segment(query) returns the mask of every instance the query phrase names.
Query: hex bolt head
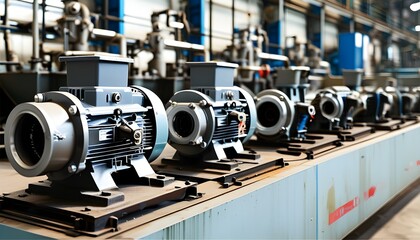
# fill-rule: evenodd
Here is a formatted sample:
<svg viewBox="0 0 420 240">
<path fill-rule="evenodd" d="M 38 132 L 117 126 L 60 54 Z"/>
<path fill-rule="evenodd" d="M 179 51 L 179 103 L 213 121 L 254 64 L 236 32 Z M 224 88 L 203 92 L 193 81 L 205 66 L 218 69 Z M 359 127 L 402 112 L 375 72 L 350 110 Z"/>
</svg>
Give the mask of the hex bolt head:
<svg viewBox="0 0 420 240">
<path fill-rule="evenodd" d="M 77 166 L 74 164 L 70 164 L 68 167 L 68 172 L 71 173 L 75 173 L 77 170 Z"/>
<path fill-rule="evenodd" d="M 77 107 L 75 105 L 71 105 L 68 109 L 68 111 L 71 115 L 75 115 L 77 112 Z"/>
<path fill-rule="evenodd" d="M 226 93 L 225 91 L 225 95 L 227 99 L 233 99 L 234 95 L 235 94 L 231 91 L 227 91 Z"/>
<path fill-rule="evenodd" d="M 206 142 L 202 142 L 200 145 L 200 147 L 204 149 L 205 148 L 207 147 L 207 143 Z"/>
<path fill-rule="evenodd" d="M 121 94 L 118 92 L 116 92 L 112 94 L 112 102 L 117 103 L 121 101 Z"/>
<path fill-rule="evenodd" d="M 137 130 L 134 134 L 134 138 L 139 139 L 141 137 L 141 133 L 138 131 Z"/>
<path fill-rule="evenodd" d="M 207 105 L 207 101 L 205 100 L 201 100 L 200 99 L 199 104 L 201 107 L 205 107 Z"/>
<path fill-rule="evenodd" d="M 102 191 L 100 195 L 103 196 L 107 197 L 105 196 L 111 196 L 112 195 L 111 192 L 103 191 Z"/>
<path fill-rule="evenodd" d="M 192 109 L 194 109 L 196 107 L 194 103 L 189 103 L 188 107 Z"/>
<path fill-rule="evenodd" d="M 34 101 L 38 103 L 41 102 L 45 101 L 44 100 L 44 95 L 41 93 L 39 93 L 34 96 Z"/>
</svg>

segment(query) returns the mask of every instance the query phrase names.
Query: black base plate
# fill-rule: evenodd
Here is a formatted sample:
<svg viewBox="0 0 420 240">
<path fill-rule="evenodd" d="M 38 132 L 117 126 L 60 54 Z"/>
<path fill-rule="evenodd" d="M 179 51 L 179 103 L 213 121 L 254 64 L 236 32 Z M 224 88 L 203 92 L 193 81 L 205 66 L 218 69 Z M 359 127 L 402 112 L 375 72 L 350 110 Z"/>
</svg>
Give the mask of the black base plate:
<svg viewBox="0 0 420 240">
<path fill-rule="evenodd" d="M 69 200 L 48 195 L 31 193 L 28 189 L 6 194 L 0 199 L 0 214 L 5 217 L 39 225 L 65 232 L 70 235 L 78 235 L 82 234 L 94 236 L 98 236 L 106 232 L 118 230 L 118 224 L 140 216 L 146 208 L 158 205 L 169 201 L 180 200 L 190 197 L 196 198 L 198 195 L 195 183 L 187 181 L 175 181 L 163 187 L 141 186 L 122 186 L 118 189 L 113 191 L 109 191 L 103 196 L 117 199 L 110 206 L 89 205 L 84 197 L 78 200 Z M 42 188 L 48 188 L 49 182 L 40 182 L 37 187 Z M 86 193 L 95 197 L 103 195 L 103 193 Z"/>
<path fill-rule="evenodd" d="M 276 151 L 282 154 L 297 155 L 302 153 L 306 154 L 307 159 L 313 159 L 315 155 L 328 151 L 342 145 L 338 136 L 334 135 L 327 135 L 307 134 L 305 139 L 294 139 L 282 141 L 277 144 L 281 147 Z"/>
<path fill-rule="evenodd" d="M 375 130 L 373 127 L 363 126 L 354 126 L 351 128 L 347 129 L 327 130 L 319 130 L 313 131 L 313 133 L 328 134 L 336 135 L 343 141 L 354 141 L 375 132 Z"/>
<path fill-rule="evenodd" d="M 355 123 L 355 126 L 367 126 L 372 127 L 376 130 L 387 130 L 391 131 L 399 129 L 404 122 L 403 120 L 396 120 L 388 119 L 383 122 L 367 123 Z"/>
<path fill-rule="evenodd" d="M 175 178 L 200 182 L 211 181 L 219 181 L 224 187 L 228 187 L 234 184 L 237 185 L 241 185 L 241 181 L 275 169 L 281 168 L 287 165 L 282 158 L 274 159 L 268 159 L 262 158 L 252 150 L 248 153 L 243 153 L 237 154 L 235 158 L 231 159 L 227 159 L 207 161 L 194 161 L 194 159 L 190 159 L 187 161 L 180 159 L 171 159 L 165 158 L 160 161 L 156 161 L 151 164 L 153 168 L 157 173 L 175 177 Z"/>
</svg>

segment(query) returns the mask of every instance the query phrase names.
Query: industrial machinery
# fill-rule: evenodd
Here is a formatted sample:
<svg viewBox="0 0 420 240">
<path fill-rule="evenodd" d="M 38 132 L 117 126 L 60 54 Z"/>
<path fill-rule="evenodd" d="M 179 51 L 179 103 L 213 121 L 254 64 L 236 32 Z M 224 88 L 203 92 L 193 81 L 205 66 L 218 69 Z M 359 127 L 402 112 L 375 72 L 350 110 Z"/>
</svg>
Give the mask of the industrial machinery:
<svg viewBox="0 0 420 240">
<path fill-rule="evenodd" d="M 380 79 L 376 79 L 377 83 L 383 81 L 381 85 L 387 93 L 391 95 L 393 99 L 393 103 L 390 108 L 386 114 L 386 117 L 394 119 L 399 119 L 403 121 L 408 121 L 412 120 L 417 121 L 417 117 L 412 114 L 412 112 L 414 105 L 417 100 L 416 94 L 411 91 L 406 91 L 403 89 L 399 89 L 404 87 L 404 80 L 398 79 L 385 75 L 378 78 Z M 407 86 L 407 81 L 405 81 L 405 82 Z M 407 88 L 410 89 L 410 87 Z"/>
<path fill-rule="evenodd" d="M 261 138 L 270 141 L 274 140 L 281 141 L 293 139 L 306 139 L 307 125 L 310 119 L 314 117 L 315 113 L 315 108 L 309 104 L 305 103 L 305 95 L 308 84 L 303 82 L 305 78 L 300 75 L 308 72 L 309 68 L 305 67 L 292 67 L 288 69 L 277 69 L 277 74 L 275 77 L 275 85 L 276 89 L 271 89 L 265 90 L 259 93 L 256 98 L 256 103 L 258 116 L 257 135 Z"/>
<path fill-rule="evenodd" d="M 298 66 L 306 66 L 310 67 L 312 74 L 317 75 L 321 73 L 325 74 L 329 73 L 327 68 L 325 70 L 325 63 L 323 63 L 321 56 L 321 50 L 310 42 L 304 43 L 298 41 L 297 36 L 286 37 L 286 50 L 285 48 L 286 55 L 291 61 L 293 65 Z"/>
<path fill-rule="evenodd" d="M 303 152 L 308 159 L 313 159 L 314 155 L 319 150 L 329 146 L 339 146 L 339 138 L 336 136 L 308 134 L 308 128 L 312 122 L 320 114 L 316 112 L 315 107 L 310 104 L 302 102 L 292 102 L 287 95 L 281 91 L 274 89 L 261 91 L 256 97 L 257 116 L 258 116 L 256 135 L 259 141 L 253 141 L 251 145 L 269 144 L 271 146 L 279 147 L 277 152 L 284 154 L 298 155 Z"/>
<path fill-rule="evenodd" d="M 189 87 L 185 62 L 188 60 L 192 60 L 193 56 L 202 55 L 206 58 L 206 52 L 203 45 L 189 43 L 185 41 L 190 32 L 189 24 L 187 20 L 185 12 L 167 9 L 167 10 L 153 12 L 151 16 L 152 32 L 148 33 L 146 41 L 142 44 L 141 48 L 152 53 L 154 57 L 148 63 L 148 70 L 141 76 L 131 76 L 130 81 L 133 84 L 144 86 L 158 94 L 163 102 L 167 102 L 172 95 L 178 91 Z M 163 53 L 167 50 L 175 50 L 175 62 L 170 64 Z M 166 29 L 163 29 L 159 20 L 162 15 L 166 17 Z M 173 37 L 168 35 L 166 30 L 168 30 Z M 188 57 L 184 53 L 185 51 L 189 52 Z"/>
<path fill-rule="evenodd" d="M 319 114 L 317 116 L 311 123 L 308 130 L 310 132 L 333 134 L 337 134 L 342 140 L 349 140 L 354 141 L 357 137 L 361 137 L 373 132 L 372 128 L 363 126 L 353 127 L 353 116 L 355 112 L 363 111 L 364 106 L 358 92 L 350 90 L 350 88 L 343 86 L 334 86 L 319 90 L 316 96 L 311 102 L 311 103 Z"/>
<path fill-rule="evenodd" d="M 399 76 L 398 81 L 398 88 L 400 91 L 402 95 L 403 105 L 403 114 L 410 117 L 417 116 L 420 111 L 420 98 L 418 85 L 419 77 L 418 75 L 409 75 L 407 76 Z"/>
<path fill-rule="evenodd" d="M 360 111 L 354 113 L 354 121 L 357 122 L 368 123 L 376 128 L 376 129 L 381 128 L 382 125 L 389 122 L 385 117 L 387 111 L 392 103 L 393 99 L 391 95 L 387 94 L 382 88 L 368 88 L 364 87 L 361 93 L 361 98 L 365 107 L 365 108 Z M 398 128 L 398 122 L 393 121 L 391 128 L 394 129 Z M 387 128 L 389 126 L 383 126 Z"/>
<path fill-rule="evenodd" d="M 23 176 L 30 177 L 46 175 L 49 180 L 30 184 L 27 189 L 4 196 L 0 211 L 9 212 L 15 217 L 25 213 L 33 218 L 52 218 L 77 231 L 101 231 L 105 228 L 111 230 L 117 228 L 118 220 L 128 214 L 165 201 L 182 199 L 196 191 L 193 182 L 184 183 L 162 175 L 156 175 L 149 163 L 159 156 L 166 144 L 168 133 L 168 124 L 163 104 L 153 92 L 144 88 L 135 86 L 127 87 L 129 59 L 93 56 L 65 57 L 60 60 L 65 61 L 68 69 L 68 84 L 59 91 L 40 93 L 35 96 L 35 102 L 23 103 L 14 108 L 7 120 L 5 134 L 7 156 L 13 168 Z M 89 210 L 80 211 L 86 204 L 90 205 Z"/>
<path fill-rule="evenodd" d="M 169 125 L 169 143 L 177 149 L 177 155 L 182 158 L 192 158 L 204 160 L 218 160 L 226 158 L 227 154 L 223 149 L 233 148 L 236 154 L 243 152 L 242 141 L 248 140 L 253 134 L 255 130 L 255 107 L 251 97 L 241 89 L 233 86 L 229 80 L 233 79 L 233 70 L 236 65 L 224 63 L 210 63 L 198 64 L 190 63 L 192 78 L 192 90 L 186 90 L 178 92 L 172 97 L 167 106 L 167 110 Z"/>
<path fill-rule="evenodd" d="M 310 86 L 307 82 L 307 74 L 309 71 L 309 67 L 292 67 L 288 69 L 277 69 L 277 74 L 275 84 L 276 89 L 270 89 L 260 92 L 256 97 L 257 117 L 258 115 L 257 128 L 257 136 L 259 141 L 253 144 L 266 144 L 268 143 L 281 148 L 277 152 L 288 154 L 293 154 L 306 153 L 308 158 L 312 159 L 315 151 L 330 145 L 337 146 L 339 138 L 335 136 L 307 134 L 309 125 L 316 119 L 319 114 L 313 105 L 305 102 L 306 89 Z"/>
<path fill-rule="evenodd" d="M 59 86 L 65 85 L 65 75 L 58 73 L 52 73 L 41 70 L 41 61 L 39 47 L 39 34 L 38 15 L 33 13 L 32 35 L 33 41 L 32 56 L 30 62 L 31 67 L 30 70 L 24 70 L 22 64 L 12 49 L 11 38 L 9 29 L 4 33 L 6 60 L 8 61 L 0 63 L 6 65 L 6 72 L 0 73 L 0 149 L 4 148 L 4 140 L 3 127 L 9 114 L 13 107 L 20 103 L 30 101 L 36 93 L 45 91 L 58 90 Z M 4 23 L 8 24 L 8 9 L 9 1 L 5 1 L 5 10 Z M 34 3 L 33 6 L 33 12 L 38 13 L 38 9 L 39 5 Z"/>
<path fill-rule="evenodd" d="M 285 93 L 289 98 L 293 102 L 305 102 L 305 98 L 308 87 L 309 89 L 308 76 L 310 71 L 310 67 L 300 66 L 293 66 L 286 69 L 282 68 L 278 68 L 274 77 L 275 81 L 274 88 L 279 90 Z"/>
<path fill-rule="evenodd" d="M 62 18 L 58 20 L 61 32 L 64 38 L 64 51 L 74 50 L 77 51 L 89 51 L 88 41 L 90 32 L 93 32 L 94 25 L 91 21 L 90 16 L 90 11 L 86 5 L 78 2 L 79 1 L 64 1 L 64 13 Z"/>
<path fill-rule="evenodd" d="M 273 79 L 271 75 L 270 61 L 283 61 L 286 68 L 290 66 L 289 59 L 285 56 L 263 52 L 268 50 L 269 40 L 266 32 L 259 26 L 255 27 L 249 26 L 246 28 L 238 31 L 238 43 L 233 42 L 223 53 L 224 60 L 239 64 L 236 82 L 243 88 L 250 89 L 250 92 L 256 94 L 261 91 L 267 89 L 273 89 Z"/>
<path fill-rule="evenodd" d="M 252 151 L 244 151 L 243 144 L 254 134 L 256 125 L 256 112 L 254 102 L 250 94 L 239 88 L 233 86 L 234 70 L 237 66 L 236 64 L 216 62 L 207 63 L 189 63 L 191 74 L 191 90 L 178 91 L 170 100 L 166 107 L 169 125 L 169 143 L 177 150 L 172 159 L 165 158 L 157 169 L 163 173 L 178 176 L 188 176 L 203 181 L 204 179 L 219 180 L 228 187 L 233 181 L 238 181 L 238 177 L 260 170 L 265 167 L 274 167 L 282 164 L 279 159 L 273 160 L 260 159 L 259 155 Z M 207 169 L 214 169 L 212 176 Z M 175 171 L 182 165 L 182 171 Z"/>
<path fill-rule="evenodd" d="M 109 44 L 118 43 L 120 48 L 120 56 L 126 56 L 126 42 L 124 36 L 113 31 L 95 28 L 91 20 L 90 11 L 86 5 L 77 1 L 64 1 L 63 16 L 57 20 L 57 26 L 54 27 L 63 38 L 63 50 L 48 52 L 43 48 L 44 44 L 40 44 L 40 36 L 39 32 L 45 32 L 39 30 L 39 24 L 32 24 L 32 30 L 33 47 L 32 56 L 30 62 L 31 66 L 31 70 L 11 67 L 20 63 L 15 62 L 12 57 L 6 58 L 11 60 L 5 63 L 8 67 L 6 72 L 0 73 L 0 148 L 2 148 L 3 134 L 2 136 L 1 126 L 5 124 L 6 119 L 13 107 L 20 103 L 31 101 L 34 95 L 40 92 L 54 91 L 66 85 L 66 74 L 62 71 L 57 71 L 51 67 L 55 62 L 57 66 L 56 70 L 64 70 L 64 64 L 60 64 L 58 60 L 58 56 L 67 55 L 106 55 L 119 56 L 119 55 L 100 52 L 89 51 L 89 46 L 88 41 L 93 39 L 98 40 L 104 40 Z M 38 23 L 38 11 L 39 5 L 37 1 L 33 3 L 33 23 Z M 12 56 L 13 52 L 9 47 L 5 55 Z M 10 45 L 9 35 L 6 33 L 6 46 Z M 42 40 L 46 37 L 42 35 Z M 7 3 L 5 9 L 7 9 Z"/>
<path fill-rule="evenodd" d="M 258 138 L 268 142 L 278 142 L 287 141 L 295 139 L 306 139 L 307 125 L 311 119 L 315 116 L 315 108 L 311 105 L 306 103 L 296 102 L 297 103 L 292 102 L 286 94 L 276 89 L 269 89 L 261 92 L 256 96 L 257 120 L 257 129 L 256 134 Z"/>
<path fill-rule="evenodd" d="M 351 96 L 352 93 L 350 89 L 344 86 L 336 86 L 330 88 L 324 89 L 319 92 L 311 103 L 321 113 L 317 120 L 313 122 L 310 126 L 316 129 L 320 129 L 331 130 L 341 128 L 339 127 L 346 129 L 350 127 L 349 125 L 352 121 L 352 112 L 362 104 L 357 104 L 357 96 Z"/>
<path fill-rule="evenodd" d="M 98 41 L 103 41 L 103 48 L 98 50 L 102 55 L 110 55 L 106 49 L 109 45 L 117 44 L 119 48 L 119 55 L 123 57 L 127 57 L 127 44 L 125 36 L 114 31 L 99 28 L 95 26 L 91 19 L 91 15 L 90 11 L 86 5 L 77 1 L 69 0 L 64 1 L 63 16 L 57 20 L 57 27 L 58 33 L 63 39 L 63 52 L 55 53 L 59 55 L 72 56 L 99 54 L 99 53 L 90 49 L 89 42 L 93 40 Z M 64 70 L 64 66 L 56 62 L 60 70 Z M 58 58 L 56 57 L 51 60 L 58 60 Z"/>
<path fill-rule="evenodd" d="M 378 76 L 374 77 L 366 77 L 362 82 L 362 86 L 360 89 L 360 94 L 364 107 L 358 111 L 354 112 L 354 121 L 359 123 L 361 122 L 373 127 L 378 130 L 394 130 L 400 128 L 402 123 L 406 120 L 402 114 L 402 97 L 400 92 L 396 88 L 392 87 L 392 83 L 389 81 L 395 81 L 395 79 L 390 79 L 387 77 L 381 77 Z"/>
</svg>

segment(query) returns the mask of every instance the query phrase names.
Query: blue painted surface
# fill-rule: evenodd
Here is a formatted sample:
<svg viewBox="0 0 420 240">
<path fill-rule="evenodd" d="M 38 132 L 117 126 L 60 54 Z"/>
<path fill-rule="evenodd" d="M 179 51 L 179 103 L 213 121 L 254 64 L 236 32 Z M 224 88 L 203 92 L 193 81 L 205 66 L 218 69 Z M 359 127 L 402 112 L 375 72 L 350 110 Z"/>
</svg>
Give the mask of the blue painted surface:
<svg viewBox="0 0 420 240">
<path fill-rule="evenodd" d="M 275 44 L 278 46 L 282 45 L 281 44 L 281 35 L 282 25 L 280 21 L 275 21 L 277 22 L 271 23 L 266 25 L 266 30 L 270 43 Z M 278 54 L 282 54 L 282 51 L 280 47 L 269 47 L 268 51 L 269 53 Z"/>
<path fill-rule="evenodd" d="M 357 33 L 339 33 L 339 69 L 351 69 L 349 70 L 361 69 L 364 67 L 363 60 L 363 34 L 355 32 Z"/>
<path fill-rule="evenodd" d="M 264 30 L 266 31 L 270 44 L 272 44 L 275 46 L 269 46 L 269 49 L 263 49 L 264 52 L 267 52 L 272 54 L 276 54 L 280 55 L 283 54 L 281 47 L 280 47 L 282 43 L 282 37 L 285 37 L 281 35 L 282 31 L 282 22 L 279 20 L 270 23 L 266 23 L 264 26 Z M 280 67 L 284 67 L 284 62 L 280 61 L 266 61 L 264 62 L 268 64 L 273 68 Z M 269 1 L 263 1 L 264 7 L 267 7 L 272 5 L 273 4 Z M 277 19 L 279 19 L 278 12 L 277 14 Z"/>
<path fill-rule="evenodd" d="M 315 180 L 315 168 L 310 168 L 290 176 L 235 199 L 223 203 L 200 214 L 184 220 L 181 222 L 168 227 L 160 231 L 145 237 L 140 237 L 143 239 L 315 239 L 316 235 L 316 217 L 315 213 L 316 205 L 315 190 L 316 192 Z"/>
<path fill-rule="evenodd" d="M 270 43 L 275 44 L 279 47 L 269 47 L 269 49 L 264 49 L 262 50 L 274 54 L 282 54 L 282 51 L 280 47 L 281 43 L 282 35 L 281 37 L 282 29 L 282 24 L 280 20 L 270 23 L 266 23 L 264 27 L 270 42 Z M 263 6 L 266 7 L 270 7 L 274 4 L 270 2 L 272 1 L 264 0 L 263 2 Z M 278 12 L 276 18 L 279 19 L 280 17 Z M 275 6 L 277 7 L 277 5 L 273 5 Z"/>
<path fill-rule="evenodd" d="M 351 148 L 341 150 L 330 157 L 309 161 L 299 166 L 300 171 L 283 178 L 278 178 L 274 181 L 258 189 L 249 192 L 210 208 L 206 206 L 200 214 L 183 220 L 143 238 L 152 239 L 245 239 L 341 239 L 373 214 L 388 201 L 408 185 L 420 177 L 420 148 L 416 147 L 420 133 L 420 125 L 411 127 L 387 134 L 356 145 Z M 355 205 L 345 213 L 343 212 L 333 223 L 329 223 L 330 214 L 352 200 Z M 372 188 L 377 189 L 370 195 L 366 195 Z"/>
<path fill-rule="evenodd" d="M 122 19 L 124 18 L 124 0 L 113 0 L 108 2 L 108 8 L 109 6 L 108 13 L 111 17 L 112 16 Z M 108 29 L 106 30 L 111 30 L 121 34 L 124 34 L 124 22 L 122 21 L 108 21 Z M 113 53 L 119 54 L 120 52 L 119 46 L 110 46 L 108 52 Z M 96 3 L 97 8 L 102 9 L 103 4 L 103 0 L 95 0 L 95 5 Z"/>
<path fill-rule="evenodd" d="M 205 0 L 189 0 L 188 3 L 187 12 L 187 16 L 190 26 L 191 29 L 198 30 L 198 32 L 192 33 L 189 36 L 189 37 L 188 41 L 192 43 L 203 45 L 205 44 L 205 17 L 204 19 L 205 13 L 204 11 L 205 7 Z M 194 61 L 200 61 L 200 62 L 204 61 L 204 56 L 195 56 L 193 60 Z"/>
<path fill-rule="evenodd" d="M 54 239 L 43 236 L 35 234 L 25 231 L 15 228 L 0 224 L 0 239 Z"/>
<path fill-rule="evenodd" d="M 276 47 L 270 46 L 268 50 L 269 53 L 281 55 L 282 53 L 282 49 L 280 48 L 282 36 L 281 35 L 282 26 L 281 21 L 275 21 L 277 22 L 271 23 L 266 25 L 266 30 L 270 43 L 273 44 L 277 45 L 279 47 Z M 279 67 L 283 67 L 285 62 L 281 61 L 277 61 L 271 60 L 273 61 L 267 61 L 267 65 L 268 64 L 273 68 Z M 263 51 L 268 51 L 264 49 L 263 49 Z"/>
<path fill-rule="evenodd" d="M 124 0 L 112 0 L 114 1 L 109 1 L 109 7 L 108 11 L 109 15 L 117 17 L 121 19 L 125 18 L 124 17 Z M 108 28 L 109 26 L 109 29 L 121 34 L 124 34 L 124 23 L 121 21 L 109 21 Z"/>
</svg>

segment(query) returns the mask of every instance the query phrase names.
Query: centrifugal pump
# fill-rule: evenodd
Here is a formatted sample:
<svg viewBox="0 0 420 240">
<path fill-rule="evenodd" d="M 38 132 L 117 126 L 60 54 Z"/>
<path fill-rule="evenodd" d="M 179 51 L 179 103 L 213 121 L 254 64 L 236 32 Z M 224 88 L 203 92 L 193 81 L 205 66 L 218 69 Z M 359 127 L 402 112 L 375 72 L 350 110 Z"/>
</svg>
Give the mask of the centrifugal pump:
<svg viewBox="0 0 420 240">
<path fill-rule="evenodd" d="M 74 189 L 81 191 L 100 191 L 117 187 L 112 174 L 128 179 L 133 179 L 134 183 L 141 182 L 143 177 L 155 174 L 148 162 L 158 157 L 166 144 L 168 133 L 167 119 L 164 107 L 159 99 L 153 92 L 141 87 L 127 87 L 128 75 L 128 63 L 132 60 L 123 58 L 97 56 L 85 56 L 81 57 L 63 57 L 59 60 L 66 62 L 68 73 L 68 86 L 56 91 L 37 94 L 34 102 L 21 103 L 11 112 L 6 124 L 5 132 L 6 150 L 8 158 L 14 169 L 22 175 L 29 177 L 47 175 L 53 189 Z"/>
<path fill-rule="evenodd" d="M 61 29 L 65 39 L 64 51 L 70 50 L 87 51 L 89 50 L 88 41 L 90 32 L 92 32 L 94 25 L 90 18 L 90 11 L 86 5 L 77 1 L 72 1 L 63 1 L 65 5 L 63 11 L 64 9 L 64 16 L 58 20 L 59 26 Z"/>
<path fill-rule="evenodd" d="M 294 139 L 304 139 L 306 134 L 309 121 L 314 117 L 316 112 L 314 107 L 310 104 L 301 102 L 292 102 L 284 92 L 274 89 L 261 91 L 256 97 L 257 121 L 257 127 L 256 134 L 258 138 L 267 141 L 275 142 Z"/>
<path fill-rule="evenodd" d="M 295 113 L 294 104 L 283 92 L 273 89 L 265 90 L 259 93 L 256 98 L 257 119 L 257 126 L 256 135 L 260 138 L 271 140 L 270 137 L 274 137 L 280 134 L 286 137 L 290 136 L 290 128 L 292 124 L 294 117 Z"/>
<path fill-rule="evenodd" d="M 370 88 L 364 87 L 364 90 L 360 93 L 360 97 L 362 101 L 364 107 L 359 110 L 354 112 L 353 117 L 355 122 L 362 122 L 379 123 L 387 121 L 385 118 L 386 113 L 388 112 L 393 103 L 393 99 L 392 95 L 388 94 L 381 88 Z"/>
<path fill-rule="evenodd" d="M 244 151 L 242 143 L 248 140 L 254 133 L 256 125 L 256 112 L 254 102 L 250 94 L 239 88 L 233 86 L 234 71 L 237 66 L 236 64 L 217 62 L 208 62 L 204 63 L 189 63 L 191 75 L 191 90 L 183 90 L 176 93 L 170 100 L 166 107 L 169 125 L 169 142 L 177 151 L 173 159 L 210 160 L 219 160 L 229 158 L 243 151 Z"/>
<path fill-rule="evenodd" d="M 345 86 L 333 86 L 328 88 L 320 90 L 312 101 L 311 103 L 316 109 L 319 114 L 310 125 L 310 130 L 329 130 L 348 129 L 352 127 L 351 125 L 353 121 L 353 113 L 363 108 L 362 100 L 360 98 L 359 93 L 351 90 Z"/>
<path fill-rule="evenodd" d="M 308 67 L 299 66 L 286 69 L 277 69 L 277 76 L 274 83 L 276 89 L 270 89 L 260 92 L 256 97 L 256 106 L 258 115 L 257 134 L 258 138 L 268 141 L 288 141 L 294 139 L 305 139 L 308 125 L 315 115 L 315 109 L 311 104 L 305 103 L 305 99 L 306 89 L 310 86 L 307 82 L 307 74 L 310 72 Z"/>
</svg>

